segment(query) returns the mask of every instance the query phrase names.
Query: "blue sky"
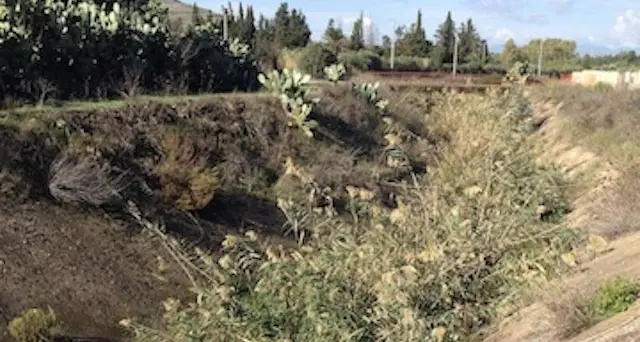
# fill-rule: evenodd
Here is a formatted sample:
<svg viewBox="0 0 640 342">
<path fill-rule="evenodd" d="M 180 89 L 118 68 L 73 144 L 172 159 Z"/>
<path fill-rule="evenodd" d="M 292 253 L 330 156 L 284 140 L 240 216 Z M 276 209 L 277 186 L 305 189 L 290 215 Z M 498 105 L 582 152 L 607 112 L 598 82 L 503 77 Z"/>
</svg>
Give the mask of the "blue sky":
<svg viewBox="0 0 640 342">
<path fill-rule="evenodd" d="M 432 37 L 435 29 L 444 19 L 448 10 L 452 11 L 454 19 L 458 23 L 471 17 L 484 38 L 488 39 L 490 46 L 497 48 L 502 45 L 507 38 L 512 37 L 519 44 L 527 43 L 531 38 L 552 37 L 572 39 L 577 41 L 581 52 L 598 53 L 634 49 L 640 51 L 640 0 L 447 0 L 302 0 L 288 1 L 290 7 L 302 9 L 313 33 L 313 39 L 320 39 L 329 18 L 335 18 L 343 27 L 346 32 L 350 31 L 354 19 L 363 11 L 367 22 L 371 22 L 378 37 L 392 33 L 394 25 L 409 24 L 415 20 L 417 10 L 422 9 L 423 21 L 428 36 Z M 252 4 L 256 12 L 261 12 L 272 17 L 280 2 L 265 0 L 244 1 L 243 5 Z M 228 1 L 206 0 L 199 0 L 197 5 L 216 10 Z"/>
</svg>

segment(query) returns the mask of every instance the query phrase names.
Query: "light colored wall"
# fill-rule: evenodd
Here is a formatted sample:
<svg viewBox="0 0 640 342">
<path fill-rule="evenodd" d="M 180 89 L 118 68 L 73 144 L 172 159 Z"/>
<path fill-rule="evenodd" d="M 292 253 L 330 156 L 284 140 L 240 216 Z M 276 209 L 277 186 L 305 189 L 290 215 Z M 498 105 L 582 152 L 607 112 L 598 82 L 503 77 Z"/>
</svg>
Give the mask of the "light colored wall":
<svg viewBox="0 0 640 342">
<path fill-rule="evenodd" d="M 611 85 L 615 87 L 619 87 L 626 86 L 631 89 L 635 89 L 640 88 L 640 71 L 630 71 L 626 72 L 591 70 L 582 70 L 584 71 L 573 72 L 571 76 L 571 83 L 580 84 L 587 86 L 593 86 L 600 82 Z"/>
</svg>

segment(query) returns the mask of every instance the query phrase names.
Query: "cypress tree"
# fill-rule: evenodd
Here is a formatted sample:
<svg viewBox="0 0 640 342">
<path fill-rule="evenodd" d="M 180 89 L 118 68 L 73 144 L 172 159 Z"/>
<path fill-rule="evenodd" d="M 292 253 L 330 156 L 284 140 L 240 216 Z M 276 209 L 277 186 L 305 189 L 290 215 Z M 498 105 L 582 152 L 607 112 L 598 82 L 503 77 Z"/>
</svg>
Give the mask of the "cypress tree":
<svg viewBox="0 0 640 342">
<path fill-rule="evenodd" d="M 444 22 L 440 24 L 436 32 L 435 36 L 437 44 L 441 49 L 443 61 L 441 62 L 447 63 L 451 63 L 453 60 L 453 56 L 455 40 L 455 34 L 456 30 L 454 20 L 453 22 L 451 11 L 449 11 Z"/>
</svg>

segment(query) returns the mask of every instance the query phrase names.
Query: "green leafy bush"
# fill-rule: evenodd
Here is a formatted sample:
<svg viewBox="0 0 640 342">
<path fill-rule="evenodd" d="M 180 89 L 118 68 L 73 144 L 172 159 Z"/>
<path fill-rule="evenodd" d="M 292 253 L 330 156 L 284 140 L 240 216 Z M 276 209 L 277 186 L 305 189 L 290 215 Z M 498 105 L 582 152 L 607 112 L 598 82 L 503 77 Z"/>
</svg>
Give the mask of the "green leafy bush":
<svg viewBox="0 0 640 342">
<path fill-rule="evenodd" d="M 590 301 L 587 305 L 587 311 L 590 317 L 600 320 L 606 319 L 627 310 L 640 296 L 640 283 L 632 281 L 628 279 L 617 277 L 617 278 L 603 285 L 598 291 L 595 298 Z"/>
<path fill-rule="evenodd" d="M 382 67 L 382 63 L 381 59 L 379 55 L 372 51 L 366 50 L 361 50 L 357 51 L 351 51 L 340 53 L 338 56 L 338 62 L 344 65 L 348 72 L 352 72 L 374 70 L 380 70 Z"/>
<path fill-rule="evenodd" d="M 14 338 L 16 342 L 39 342 L 52 340 L 57 330 L 58 321 L 54 311 L 50 307 L 46 310 L 35 308 L 24 311 L 21 315 L 14 318 L 8 323 L 8 333 Z"/>
<path fill-rule="evenodd" d="M 401 71 L 425 71 L 429 70 L 429 59 L 419 57 L 405 56 L 396 56 L 394 60 L 394 70 Z M 384 69 L 390 69 L 390 60 L 386 57 L 383 65 Z"/>
<path fill-rule="evenodd" d="M 255 79 L 258 70 L 243 49 L 230 49 L 229 44 L 223 41 L 217 28 L 210 22 L 193 27 L 183 34 L 169 32 L 168 9 L 160 0 L 152 0 L 134 8 L 121 8 L 116 2 L 109 6 L 106 2 L 71 0 L 19 0 L 9 4 L 3 3 L 0 16 L 0 96 L 27 99 L 41 103 L 53 94 L 57 99 L 100 98 L 122 95 L 132 96 L 140 92 L 161 92 L 228 91 L 236 89 L 254 89 L 257 85 Z"/>
<path fill-rule="evenodd" d="M 335 54 L 328 49 L 323 44 L 315 43 L 309 45 L 302 50 L 298 62 L 298 67 L 303 71 L 317 78 L 323 77 L 323 71 L 326 66 L 336 63 L 337 59 Z"/>
</svg>

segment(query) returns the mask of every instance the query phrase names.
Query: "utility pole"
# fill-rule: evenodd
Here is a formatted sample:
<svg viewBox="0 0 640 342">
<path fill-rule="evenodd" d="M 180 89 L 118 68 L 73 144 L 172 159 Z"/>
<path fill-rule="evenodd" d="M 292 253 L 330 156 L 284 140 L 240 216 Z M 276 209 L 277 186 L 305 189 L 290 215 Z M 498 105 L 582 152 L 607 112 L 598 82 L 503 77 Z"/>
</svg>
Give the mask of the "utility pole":
<svg viewBox="0 0 640 342">
<path fill-rule="evenodd" d="M 544 43 L 546 39 L 541 39 L 540 44 L 538 59 L 537 74 L 538 77 L 542 76 L 541 75 L 542 62 L 543 50 Z"/>
<path fill-rule="evenodd" d="M 455 32 L 454 35 L 454 49 L 453 64 L 453 68 L 452 73 L 453 71 L 453 77 L 455 78 L 457 70 L 458 58 L 458 52 L 459 36 L 457 32 Z"/>
<path fill-rule="evenodd" d="M 487 58 L 486 54 L 488 49 L 487 44 L 487 43 L 484 39 L 482 42 L 482 65 L 486 64 Z"/>
<path fill-rule="evenodd" d="M 228 14 L 227 9 L 223 6 L 222 10 L 223 14 L 223 40 L 226 41 L 228 40 Z"/>
<path fill-rule="evenodd" d="M 390 67 L 392 71 L 394 69 L 395 55 L 396 36 L 395 33 L 396 28 L 395 21 L 393 23 L 393 32 L 391 41 L 390 54 Z"/>
<path fill-rule="evenodd" d="M 392 41 L 390 55 L 391 53 L 390 60 L 390 67 L 393 71 L 394 68 L 395 56 L 395 46 L 396 42 L 394 38 Z"/>
</svg>

